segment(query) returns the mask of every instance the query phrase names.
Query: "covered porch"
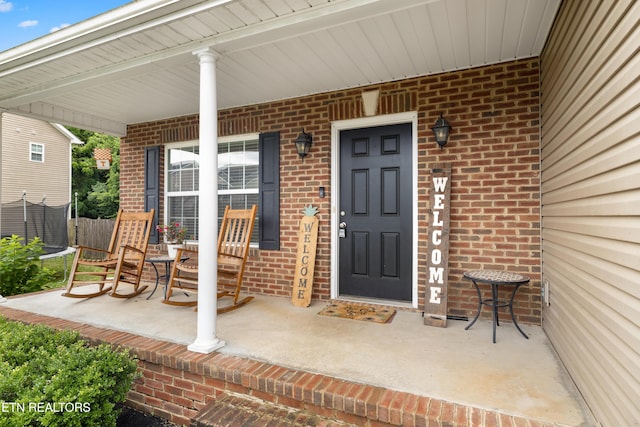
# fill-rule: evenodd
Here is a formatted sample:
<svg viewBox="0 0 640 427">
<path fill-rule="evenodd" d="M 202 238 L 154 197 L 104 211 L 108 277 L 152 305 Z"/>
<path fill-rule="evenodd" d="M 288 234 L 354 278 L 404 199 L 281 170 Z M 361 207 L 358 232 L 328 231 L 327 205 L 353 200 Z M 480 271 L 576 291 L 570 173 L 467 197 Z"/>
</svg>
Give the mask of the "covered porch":
<svg viewBox="0 0 640 427">
<path fill-rule="evenodd" d="M 72 302 L 55 297 L 46 314 L 32 314 L 37 304 L 27 296 L 19 310 L 17 300 L 0 305 L 0 311 L 16 318 L 81 329 L 86 336 L 131 346 L 141 357 L 147 373 L 135 396 L 140 406 L 158 404 L 187 424 L 208 398 L 233 390 L 299 407 L 328 403 L 346 417 L 360 411 L 376 421 L 410 425 L 497 424 L 503 413 L 508 425 L 533 425 L 542 415 L 523 413 L 542 406 L 546 423 L 573 425 L 558 418 L 564 409 L 576 407 L 552 396 L 556 406 L 534 404 L 552 395 L 543 385 L 562 371 L 545 337 L 549 337 L 601 425 L 629 425 L 639 418 L 638 271 L 638 180 L 628 178 L 638 176 L 637 32 L 638 2 L 418 0 L 308 0 L 293 3 L 276 0 L 141 0 L 0 54 L 0 110 L 124 137 L 120 204 L 127 210 L 145 210 L 143 165 L 147 147 L 158 146 L 157 165 L 168 145 L 192 142 L 208 150 L 200 155 L 209 172 L 215 170 L 218 138 L 282 132 L 280 182 L 284 184 L 281 201 L 282 248 L 258 250 L 260 266 L 249 292 L 288 292 L 295 251 L 290 239 L 297 229 L 302 205 L 319 201 L 320 187 L 330 190 L 321 207 L 326 212 L 316 282 L 324 297 L 334 297 L 339 211 L 336 125 L 376 120 L 398 114 L 411 114 L 413 162 L 414 262 L 412 307 L 423 307 L 425 269 L 417 262 L 427 258 L 430 166 L 437 162 L 453 162 L 456 181 L 452 253 L 449 278 L 456 281 L 467 268 L 511 269 L 516 266 L 534 280 L 521 301 L 529 323 L 543 323 L 544 328 L 524 326 L 532 340 L 525 340 L 509 325 L 500 328 L 497 345 L 491 344 L 488 324 L 477 324 L 468 332 L 456 321 L 443 331 L 424 327 L 414 312 L 400 312 L 391 325 L 363 325 L 316 317 L 319 302 L 306 311 L 288 307 L 269 325 L 267 313 L 232 323 L 236 314 L 215 317 L 215 289 L 197 313 L 185 309 L 183 322 L 152 299 L 148 315 L 145 300 Z M 178 404 L 152 397 L 164 393 L 164 373 L 200 378 L 207 391 Z M 393 384 L 362 386 L 357 367 L 383 372 L 381 366 L 407 371 L 397 382 L 434 385 L 420 394 L 397 390 Z M 184 344 L 162 336 L 144 337 L 146 325 L 168 332 L 154 316 L 198 330 L 192 349 L 216 354 L 189 353 Z M 441 112 L 452 121 L 455 131 L 445 151 L 433 143 L 430 126 Z M 313 366 L 284 365 L 298 348 L 305 363 L 315 359 L 325 373 L 335 360 L 347 365 L 349 383 L 336 373 L 318 374 Z M 313 153 L 302 163 L 290 143 L 303 128 L 314 135 Z M 469 289 L 459 287 L 447 295 L 451 315 L 465 312 Z M 95 322 L 102 304 L 108 305 L 101 325 L 64 317 L 84 306 Z M 380 89 L 378 109 L 371 116 L 362 108 L 364 91 Z M 208 183 L 198 196 L 216 202 L 216 177 L 202 174 L 199 181 Z M 166 183 L 158 182 L 149 198 L 159 202 L 167 220 Z M 214 259 L 215 232 L 207 228 L 198 244 Z M 255 332 L 258 348 L 234 355 Z M 395 363 L 373 363 L 393 349 Z M 317 331 L 298 316 L 304 314 L 323 326 Z M 403 316 L 411 319 L 417 330 L 398 326 Z M 541 341 L 546 359 L 528 348 Z M 135 330 L 120 331 L 115 323 L 118 317 Z M 200 203 L 204 217 L 216 210 Z M 268 348 L 281 350 L 280 355 L 262 353 Z M 385 331 L 383 336 L 370 335 L 368 330 Z M 467 401 L 471 389 L 478 401 Z M 154 171 L 159 178 L 169 167 Z M 519 353 L 508 347 L 525 346 Z M 455 397 L 441 394 L 455 389 Z"/>
<path fill-rule="evenodd" d="M 512 234 L 522 227 L 526 236 L 515 256 L 499 256 L 482 264 L 521 266 L 538 283 L 537 259 L 539 214 L 537 161 L 538 139 L 538 58 L 561 1 L 549 0 L 531 5 L 523 0 L 503 4 L 422 0 L 301 1 L 290 7 L 279 1 L 197 1 L 144 0 L 132 3 L 0 54 L 0 110 L 125 137 L 121 150 L 121 208 L 134 211 L 156 209 L 156 223 L 169 221 L 169 183 L 158 180 L 169 175 L 162 158 L 169 144 L 192 142 L 199 147 L 199 170 L 197 180 L 204 188 L 179 189 L 197 198 L 198 213 L 187 216 L 195 222 L 218 210 L 218 137 L 225 136 L 283 134 L 274 146 L 285 149 L 267 156 L 283 163 L 271 169 L 282 172 L 269 188 L 258 187 L 258 194 L 273 198 L 259 203 L 263 234 L 273 235 L 273 245 L 260 247 L 266 261 L 286 269 L 293 260 L 289 239 L 298 222 L 298 208 L 293 206 L 305 200 L 320 204 L 321 211 L 332 213 L 325 220 L 331 227 L 320 236 L 322 257 L 332 259 L 316 276 L 323 296 L 337 297 L 339 187 L 337 145 L 339 131 L 349 128 L 387 125 L 389 119 L 411 124 L 403 171 L 412 170 L 401 184 L 414 190 L 403 204 L 403 232 L 412 249 L 401 272 L 408 296 L 389 299 L 406 301 L 417 309 L 426 292 L 421 288 L 419 260 L 427 251 L 420 243 L 428 226 L 423 218 L 427 208 L 424 181 L 430 163 L 463 159 L 460 168 L 480 171 L 466 162 L 481 158 L 474 152 L 479 138 L 505 140 L 505 144 L 480 144 L 486 150 L 499 145 L 500 154 L 487 153 L 488 159 L 506 157 L 509 165 L 524 164 L 513 157 L 514 151 L 531 170 L 508 190 L 529 203 L 514 215 L 531 214 L 513 225 Z M 200 295 L 196 337 L 190 350 L 207 353 L 225 345 L 217 336 L 215 286 Z M 459 153 L 439 151 L 428 143 L 432 118 L 450 111 L 461 118 L 455 126 L 466 130 L 458 136 L 474 140 L 458 146 Z M 203 258 L 216 260 L 216 221 L 198 221 L 198 245 Z M 302 128 L 315 132 L 314 154 L 302 165 L 288 144 Z M 380 84 L 379 108 L 360 109 L 362 88 L 374 89 Z M 217 283 L 215 262 L 201 266 L 200 283 Z M 524 310 L 539 322 L 539 297 L 534 287 Z M 502 97 L 517 92 L 526 98 L 520 101 L 528 115 Z M 330 92 L 352 92 L 332 104 L 321 100 Z M 411 78 L 413 90 L 397 91 L 396 83 Z M 316 200 L 321 188 L 328 188 L 330 199 Z M 444 76 L 456 70 L 470 70 L 467 76 Z M 284 102 L 287 111 L 266 112 Z M 306 114 L 313 105 L 324 106 L 318 113 Z M 463 87 L 449 87 L 449 81 L 464 81 Z M 147 159 L 158 168 L 141 169 Z M 148 125 L 160 131 L 161 135 L 146 132 Z M 296 180 L 295 192 L 283 187 Z M 440 75 L 429 83 L 418 78 Z M 158 156 L 144 150 L 156 146 Z M 486 16 L 476 22 L 467 17 Z M 280 292 L 289 286 L 279 282 Z M 521 172 L 507 170 L 510 177 Z"/>
<path fill-rule="evenodd" d="M 425 327 L 419 312 L 399 309 L 389 324 L 381 324 L 323 316 L 316 314 L 328 303 L 315 300 L 309 308 L 294 307 L 288 298 L 257 295 L 246 307 L 218 316 L 218 334 L 228 345 L 209 355 L 188 352 L 187 346 L 196 334 L 196 313 L 189 307 L 171 307 L 161 304 L 162 292 L 156 292 L 148 301 L 149 291 L 127 301 L 104 296 L 87 300 L 63 298 L 60 290 L 12 297 L 0 305 L 0 315 L 15 320 L 77 330 L 88 339 L 108 342 L 130 348 L 137 354 L 144 375 L 129 396 L 130 404 L 181 424 L 190 424 L 200 411 L 215 399 L 223 402 L 222 395 L 245 396 L 356 425 L 542 425 L 582 426 L 591 424 L 580 397 L 540 326 L 524 325 L 529 340 L 524 339 L 510 323 L 504 323 L 498 329 L 497 344 L 491 343 L 491 323 L 483 318 L 467 331 L 465 321 L 450 321 L 447 328 Z"/>
</svg>

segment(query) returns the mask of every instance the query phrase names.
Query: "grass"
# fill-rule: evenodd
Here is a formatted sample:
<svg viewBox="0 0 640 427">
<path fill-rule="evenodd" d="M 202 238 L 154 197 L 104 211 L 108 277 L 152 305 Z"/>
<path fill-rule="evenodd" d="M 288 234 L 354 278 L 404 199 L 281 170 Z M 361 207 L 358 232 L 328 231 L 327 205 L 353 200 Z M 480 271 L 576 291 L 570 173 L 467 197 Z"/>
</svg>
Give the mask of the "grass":
<svg viewBox="0 0 640 427">
<path fill-rule="evenodd" d="M 65 268 L 64 257 L 51 258 L 41 261 L 37 261 L 39 267 L 47 268 L 54 272 L 54 280 L 50 282 L 43 287 L 43 290 L 59 288 L 66 285 L 70 274 L 74 256 L 73 254 L 67 256 L 66 271 L 66 276 L 65 273 Z M 101 276 L 85 276 L 83 280 L 90 280 L 93 278 L 100 280 Z M 81 270 L 86 271 L 94 271 L 92 270 L 86 270 L 92 268 L 84 265 Z M 95 267 L 95 271 L 101 271 L 101 267 Z"/>
<path fill-rule="evenodd" d="M 51 258 L 41 261 L 36 261 L 39 267 L 46 268 L 54 272 L 54 280 L 45 285 L 42 289 L 54 289 L 66 285 L 66 281 L 70 272 L 73 261 L 73 255 L 67 256 L 66 275 L 65 274 L 65 268 L 64 257 Z"/>
</svg>

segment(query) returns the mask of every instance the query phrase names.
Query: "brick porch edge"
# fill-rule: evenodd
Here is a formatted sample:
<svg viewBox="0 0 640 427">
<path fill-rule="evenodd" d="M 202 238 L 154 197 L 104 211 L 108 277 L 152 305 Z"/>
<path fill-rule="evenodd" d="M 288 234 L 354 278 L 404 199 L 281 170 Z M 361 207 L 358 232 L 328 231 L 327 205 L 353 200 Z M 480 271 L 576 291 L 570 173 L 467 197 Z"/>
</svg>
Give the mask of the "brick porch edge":
<svg viewBox="0 0 640 427">
<path fill-rule="evenodd" d="M 0 306 L 0 315 L 10 320 L 31 324 L 43 324 L 56 329 L 70 329 L 78 331 L 81 336 L 93 344 L 106 343 L 132 351 L 137 356 L 142 377 L 136 381 L 127 398 L 127 404 L 137 409 L 169 420 L 177 424 L 189 425 L 203 407 L 212 400 L 226 392 L 248 395 L 276 404 L 317 414 L 321 416 L 360 426 L 384 426 L 391 425 L 411 427 L 432 426 L 508 426 L 549 427 L 555 425 L 418 395 L 349 381 L 280 366 L 247 358 L 217 353 L 201 354 L 188 351 L 186 346 L 56 318 Z"/>
</svg>

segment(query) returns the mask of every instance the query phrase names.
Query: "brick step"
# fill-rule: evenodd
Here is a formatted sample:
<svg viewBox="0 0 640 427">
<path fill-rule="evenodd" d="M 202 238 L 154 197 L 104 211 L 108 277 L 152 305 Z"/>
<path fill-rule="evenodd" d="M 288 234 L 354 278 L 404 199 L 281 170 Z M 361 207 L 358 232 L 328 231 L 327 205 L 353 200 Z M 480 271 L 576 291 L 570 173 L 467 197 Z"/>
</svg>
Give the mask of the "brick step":
<svg viewBox="0 0 640 427">
<path fill-rule="evenodd" d="M 301 427 L 306 426 L 329 427 L 344 427 L 353 425 L 340 421 L 334 420 L 306 411 L 268 402 L 255 397 L 226 392 L 202 408 L 192 421 L 191 427 L 226 427 L 230 426 L 275 427 Z"/>
</svg>

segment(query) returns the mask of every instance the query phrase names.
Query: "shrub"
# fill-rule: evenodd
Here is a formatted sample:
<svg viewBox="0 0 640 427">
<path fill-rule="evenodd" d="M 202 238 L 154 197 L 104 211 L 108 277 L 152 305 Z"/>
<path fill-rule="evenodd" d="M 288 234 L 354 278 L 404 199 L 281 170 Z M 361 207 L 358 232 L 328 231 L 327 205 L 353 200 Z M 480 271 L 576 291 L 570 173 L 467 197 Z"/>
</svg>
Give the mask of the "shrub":
<svg viewBox="0 0 640 427">
<path fill-rule="evenodd" d="M 71 331 L 56 331 L 41 325 L 30 326 L 0 319 L 0 410 L 0 426 L 115 426 L 120 409 L 116 404 L 124 401 L 137 373 L 137 363 L 128 353 L 114 350 L 107 345 L 91 346 L 79 338 L 78 333 Z"/>
<path fill-rule="evenodd" d="M 27 245 L 22 244 L 23 239 L 16 235 L 0 239 L 0 295 L 7 296 L 20 294 L 42 290 L 45 285 L 53 280 L 54 276 L 52 270 L 39 268 L 37 261 L 39 256 L 43 253 L 43 243 L 39 238 L 35 238 Z"/>
</svg>

